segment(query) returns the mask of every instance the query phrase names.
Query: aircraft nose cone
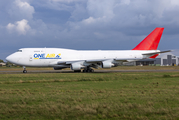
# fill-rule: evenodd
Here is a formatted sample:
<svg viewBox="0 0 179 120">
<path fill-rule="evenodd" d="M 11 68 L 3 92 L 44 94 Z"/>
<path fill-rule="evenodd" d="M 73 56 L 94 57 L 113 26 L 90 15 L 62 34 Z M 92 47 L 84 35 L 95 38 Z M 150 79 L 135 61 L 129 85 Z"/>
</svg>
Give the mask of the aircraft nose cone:
<svg viewBox="0 0 179 120">
<path fill-rule="evenodd" d="M 6 62 L 7 60 L 9 63 L 10 57 L 11 56 L 7 56 L 6 58 Z"/>
<path fill-rule="evenodd" d="M 13 59 L 12 55 L 10 55 L 6 57 L 6 61 L 13 63 Z"/>
</svg>

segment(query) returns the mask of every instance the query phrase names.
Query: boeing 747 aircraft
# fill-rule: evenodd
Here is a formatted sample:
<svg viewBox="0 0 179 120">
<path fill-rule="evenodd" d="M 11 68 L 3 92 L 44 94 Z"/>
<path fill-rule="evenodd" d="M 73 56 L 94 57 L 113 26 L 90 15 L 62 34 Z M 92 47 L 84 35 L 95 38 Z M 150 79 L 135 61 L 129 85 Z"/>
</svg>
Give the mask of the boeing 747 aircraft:
<svg viewBox="0 0 179 120">
<path fill-rule="evenodd" d="M 153 58 L 157 57 L 160 53 L 171 52 L 169 51 L 163 51 L 157 50 L 158 45 L 160 41 L 164 28 L 156 28 L 141 42 L 133 49 L 131 50 L 103 50 L 105 51 L 100 50 L 94 51 L 96 50 L 74 50 L 70 49 L 52 48 L 23 48 L 12 54 L 7 57 L 6 60 L 14 64 L 22 66 L 24 67 L 23 73 L 27 73 L 25 66 L 40 67 L 53 67 L 55 71 L 56 70 L 60 70 L 66 68 L 70 68 L 76 72 L 81 72 L 82 69 L 84 73 L 85 72 L 93 72 L 95 71 L 91 68 L 110 68 L 118 65 L 124 62 L 130 62 L 139 60 L 144 59 Z"/>
</svg>

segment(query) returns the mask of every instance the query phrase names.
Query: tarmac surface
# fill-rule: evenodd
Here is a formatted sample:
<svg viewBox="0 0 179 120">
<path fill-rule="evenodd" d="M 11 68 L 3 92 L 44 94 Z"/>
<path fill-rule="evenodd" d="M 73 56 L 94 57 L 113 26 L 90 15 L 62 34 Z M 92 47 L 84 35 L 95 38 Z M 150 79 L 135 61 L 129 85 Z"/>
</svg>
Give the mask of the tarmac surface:
<svg viewBox="0 0 179 120">
<path fill-rule="evenodd" d="M 170 70 L 95 70 L 94 73 L 113 73 L 117 72 L 115 73 L 122 72 L 179 72 L 179 69 L 175 70 L 168 69 Z M 75 73 L 71 70 L 27 70 L 27 73 Z M 14 73 L 15 74 L 19 74 L 23 72 L 19 70 L 14 71 L 16 70 L 12 71 L 0 71 L 0 74 L 10 74 Z"/>
</svg>

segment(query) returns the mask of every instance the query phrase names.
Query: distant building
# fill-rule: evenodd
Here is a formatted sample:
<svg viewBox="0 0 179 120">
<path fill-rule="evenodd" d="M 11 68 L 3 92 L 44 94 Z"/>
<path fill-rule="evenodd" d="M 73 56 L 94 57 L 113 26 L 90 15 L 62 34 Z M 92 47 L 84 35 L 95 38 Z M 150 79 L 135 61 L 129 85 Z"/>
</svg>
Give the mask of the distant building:
<svg viewBox="0 0 179 120">
<path fill-rule="evenodd" d="M 153 64 L 160 64 L 161 66 L 165 66 L 170 65 L 168 66 L 173 65 L 178 65 L 179 63 L 179 58 L 171 53 L 166 53 L 168 54 L 164 53 L 166 54 L 162 54 L 155 59 L 155 63 Z"/>
<path fill-rule="evenodd" d="M 6 64 L 7 63 L 0 62 L 0 66 L 5 66 Z"/>
<path fill-rule="evenodd" d="M 126 63 L 123 65 L 137 66 L 141 66 L 139 65 L 144 66 L 152 65 L 161 66 L 168 66 L 177 65 L 178 67 L 179 63 L 179 57 L 176 56 L 171 53 L 165 53 L 160 55 L 156 58 L 154 59 L 147 59 L 141 60 L 134 62 Z"/>
<path fill-rule="evenodd" d="M 143 66 L 154 65 L 156 60 L 154 59 L 143 59 L 145 60 L 136 61 L 136 65 L 138 66 L 142 65 Z"/>
</svg>

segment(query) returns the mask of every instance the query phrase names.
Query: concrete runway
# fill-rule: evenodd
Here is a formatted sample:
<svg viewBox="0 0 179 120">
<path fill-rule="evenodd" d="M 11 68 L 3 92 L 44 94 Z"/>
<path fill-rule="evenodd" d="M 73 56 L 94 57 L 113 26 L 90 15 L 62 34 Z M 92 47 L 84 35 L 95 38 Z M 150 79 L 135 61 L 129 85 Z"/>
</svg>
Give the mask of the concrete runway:
<svg viewBox="0 0 179 120">
<path fill-rule="evenodd" d="M 175 70 L 168 69 L 170 70 L 95 70 L 94 73 L 111 73 L 126 72 L 179 72 L 179 69 Z M 69 70 L 27 70 L 27 73 L 25 74 L 32 73 L 74 73 L 73 71 Z M 19 70 L 17 71 L 0 71 L 0 74 L 20 74 L 23 72 Z"/>
</svg>

